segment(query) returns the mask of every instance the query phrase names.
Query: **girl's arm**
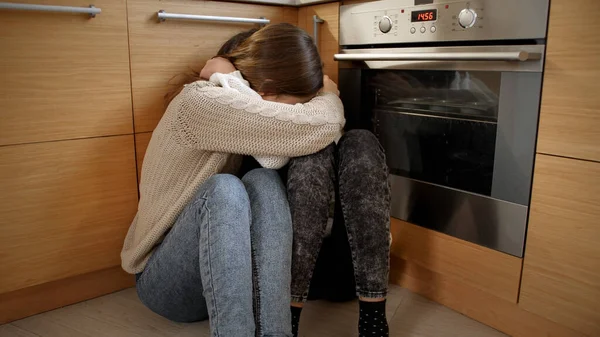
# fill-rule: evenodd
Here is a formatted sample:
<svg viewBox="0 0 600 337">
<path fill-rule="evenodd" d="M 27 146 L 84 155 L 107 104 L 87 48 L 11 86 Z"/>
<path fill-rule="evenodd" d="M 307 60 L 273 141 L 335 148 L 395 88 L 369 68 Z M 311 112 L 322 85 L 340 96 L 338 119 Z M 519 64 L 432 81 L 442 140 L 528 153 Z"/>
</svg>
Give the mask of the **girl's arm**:
<svg viewBox="0 0 600 337">
<path fill-rule="evenodd" d="M 255 157 L 254 157 L 259 164 L 264 168 L 273 169 L 280 169 L 289 163 L 290 157 L 279 157 L 273 156 L 265 157 L 257 156 Z"/>
<path fill-rule="evenodd" d="M 240 72 L 235 70 L 233 66 L 229 61 L 219 58 L 215 58 L 208 61 L 202 71 L 201 75 L 210 78 L 211 82 L 216 84 L 222 87 L 235 89 L 250 96 L 261 97 L 251 89 L 248 82 L 244 80 Z M 255 156 L 256 161 L 264 168 L 275 169 L 279 169 L 286 165 L 289 161 L 290 157 L 281 157 L 271 156 L 267 157 Z M 214 76 L 211 76 L 217 72 L 221 73 Z M 227 75 L 224 75 L 224 71 L 228 71 Z"/>
<path fill-rule="evenodd" d="M 345 122 L 343 115 L 343 105 L 335 93 L 322 93 L 307 103 L 292 105 L 266 101 L 244 83 L 240 76 L 229 74 L 214 74 L 209 82 L 200 81 L 190 84 L 173 100 L 168 109 L 174 109 L 175 118 L 172 119 L 172 128 L 178 140 L 182 145 L 205 150 L 250 155 L 257 157 L 297 157 L 317 152 L 339 138 Z M 216 86 L 219 82 L 223 87 Z"/>
</svg>

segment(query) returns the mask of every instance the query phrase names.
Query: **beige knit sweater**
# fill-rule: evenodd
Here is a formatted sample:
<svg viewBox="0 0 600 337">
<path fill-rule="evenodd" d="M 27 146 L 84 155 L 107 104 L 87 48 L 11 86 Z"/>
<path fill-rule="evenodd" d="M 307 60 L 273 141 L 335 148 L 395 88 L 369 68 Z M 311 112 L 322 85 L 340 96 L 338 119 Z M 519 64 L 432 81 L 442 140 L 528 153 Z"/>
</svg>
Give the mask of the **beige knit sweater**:
<svg viewBox="0 0 600 337">
<path fill-rule="evenodd" d="M 141 177 L 138 211 L 127 233 L 121 255 L 123 269 L 130 273 L 139 273 L 143 270 L 154 249 L 174 223 L 180 213 L 194 195 L 201 184 L 214 174 L 235 171 L 235 162 L 239 162 L 240 155 L 253 155 L 264 167 L 279 168 L 287 162 L 286 158 L 312 154 L 324 148 L 333 141 L 339 138 L 344 124 L 343 107 L 338 97 L 333 94 L 321 94 L 305 104 L 291 105 L 266 101 L 250 88 L 239 72 L 229 74 L 214 74 L 209 81 L 200 81 L 187 85 L 170 104 L 153 134 L 144 159 Z"/>
</svg>

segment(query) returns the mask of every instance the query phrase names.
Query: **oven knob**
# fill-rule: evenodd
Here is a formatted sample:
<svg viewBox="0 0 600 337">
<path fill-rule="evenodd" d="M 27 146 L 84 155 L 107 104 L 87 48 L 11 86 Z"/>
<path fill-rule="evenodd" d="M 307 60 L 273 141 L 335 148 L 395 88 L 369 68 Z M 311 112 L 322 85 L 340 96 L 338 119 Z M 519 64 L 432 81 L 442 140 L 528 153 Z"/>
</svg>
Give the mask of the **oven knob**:
<svg viewBox="0 0 600 337">
<path fill-rule="evenodd" d="M 477 14 L 474 10 L 470 9 L 464 9 L 459 13 L 458 17 L 458 21 L 461 27 L 466 28 L 470 28 L 474 26 L 476 22 L 477 18 Z"/>
<path fill-rule="evenodd" d="M 387 16 L 383 16 L 379 23 L 379 28 L 382 33 L 387 33 L 391 31 L 392 27 L 392 20 Z"/>
</svg>

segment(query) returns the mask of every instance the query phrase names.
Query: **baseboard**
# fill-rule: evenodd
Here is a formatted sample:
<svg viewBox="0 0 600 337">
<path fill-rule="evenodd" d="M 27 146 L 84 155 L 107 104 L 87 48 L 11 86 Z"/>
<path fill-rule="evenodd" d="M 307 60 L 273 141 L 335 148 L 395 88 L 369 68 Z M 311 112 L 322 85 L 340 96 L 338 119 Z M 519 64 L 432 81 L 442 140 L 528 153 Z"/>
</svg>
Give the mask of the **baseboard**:
<svg viewBox="0 0 600 337">
<path fill-rule="evenodd" d="M 65 306 L 134 286 L 135 282 L 134 277 L 126 273 L 118 266 L 110 268 L 46 283 L 14 291 L 8 293 L 0 294 L 0 324 L 6 323 L 43 312 Z"/>
</svg>

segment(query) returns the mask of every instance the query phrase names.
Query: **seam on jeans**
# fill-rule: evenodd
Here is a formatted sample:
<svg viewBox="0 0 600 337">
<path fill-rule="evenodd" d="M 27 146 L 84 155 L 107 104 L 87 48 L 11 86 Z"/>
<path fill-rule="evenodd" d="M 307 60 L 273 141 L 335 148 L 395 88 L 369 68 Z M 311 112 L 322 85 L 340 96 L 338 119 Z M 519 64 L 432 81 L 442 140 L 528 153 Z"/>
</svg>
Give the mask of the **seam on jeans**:
<svg viewBox="0 0 600 337">
<path fill-rule="evenodd" d="M 252 279 L 255 295 L 254 293 L 254 316 L 256 328 L 255 336 L 262 336 L 262 323 L 260 317 L 261 304 L 260 295 L 260 283 L 258 280 L 258 266 L 255 260 L 256 255 L 253 243 L 251 248 L 252 268 L 253 275 Z"/>
<path fill-rule="evenodd" d="M 310 290 L 310 286 L 314 273 L 319 254 L 320 254 L 327 231 L 327 223 L 323 228 L 321 235 L 321 243 L 317 251 L 313 256 L 312 261 L 313 268 L 308 271 L 308 283 L 302 295 L 292 295 L 292 298 L 297 298 L 301 300 L 301 303 L 305 303 L 308 299 L 309 292 Z M 332 196 L 334 200 L 334 202 L 336 197 L 335 193 L 335 186 L 332 192 L 330 189 L 330 195 L 328 205 L 331 203 Z M 328 214 L 326 221 L 329 221 L 329 216 Z M 334 187 L 336 182 L 333 181 Z M 329 214 L 329 206 L 327 211 Z M 333 191 L 333 195 L 331 194 Z"/>
<path fill-rule="evenodd" d="M 297 299 L 299 300 L 293 302 L 299 303 L 297 302 L 304 303 L 308 300 L 308 296 L 310 288 L 311 281 L 314 273 L 314 267 L 312 270 L 308 271 L 308 280 L 307 284 L 305 288 L 306 288 L 301 295 L 291 295 L 292 300 L 293 299 Z M 318 259 L 318 256 L 322 247 L 323 241 L 321 241 L 321 246 L 316 253 L 316 256 L 312 259 L 312 263 L 316 268 L 316 263 Z M 322 237 L 324 234 L 323 232 Z"/>
<path fill-rule="evenodd" d="M 292 294 L 291 297 L 299 299 L 300 300 L 295 302 L 305 303 L 307 301 L 310 288 L 310 284 L 314 273 L 314 271 L 318 257 L 319 254 L 322 247 L 323 241 L 321 241 L 321 247 L 319 247 L 315 255 L 311 260 L 313 267 L 314 265 L 313 269 L 308 271 L 307 284 L 301 295 L 296 295 Z M 324 233 L 325 235 L 326 227 L 321 236 L 323 239 Z"/>
<path fill-rule="evenodd" d="M 205 202 L 204 207 L 207 213 L 207 241 L 208 261 L 209 277 L 208 277 L 210 284 L 212 300 L 213 300 L 213 309 L 216 317 L 210 317 L 210 319 L 214 319 L 216 321 L 214 334 L 218 337 L 220 335 L 218 330 L 219 322 L 219 318 L 218 307 L 216 301 L 215 290 L 213 281 L 212 262 L 212 255 L 210 242 L 211 236 L 210 238 L 211 228 L 210 229 L 211 220 L 210 222 L 211 216 L 210 210 L 208 207 L 207 202 Z"/>
<path fill-rule="evenodd" d="M 357 273 L 357 262 L 355 242 L 355 237 L 356 235 L 354 226 L 350 226 L 348 221 L 347 212 L 347 208 L 340 188 L 342 184 L 342 182 L 339 176 L 339 173 L 342 169 L 340 164 L 338 175 L 338 194 L 340 198 L 340 202 L 342 210 L 342 214 L 344 219 L 344 224 L 346 231 L 348 235 L 348 239 L 351 250 L 351 254 L 353 263 L 353 270 L 356 286 L 355 284 L 356 295 L 359 296 L 360 290 L 360 286 L 361 280 L 359 280 Z"/>
<path fill-rule="evenodd" d="M 314 273 L 314 269 L 316 268 L 316 264 L 323 244 L 323 235 L 324 237 L 326 230 L 326 226 L 325 229 L 322 234 L 321 237 L 322 237 L 321 244 L 312 260 L 311 260 L 313 267 L 308 273 L 308 281 L 304 291 L 303 291 L 302 295 L 298 296 L 299 295 L 292 295 L 293 297 L 297 297 L 301 299 L 301 303 L 305 303 L 307 301 L 310 288 L 311 281 L 313 277 Z"/>
<path fill-rule="evenodd" d="M 341 146 L 338 146 L 337 150 L 337 169 L 335 172 L 335 177 L 337 182 L 335 185 L 338 196 L 340 200 L 340 204 L 342 211 L 342 216 L 344 220 L 344 225 L 348 238 L 349 245 L 351 250 L 351 254 L 353 266 L 353 271 L 355 282 L 355 294 L 359 296 L 361 280 L 358 278 L 357 269 L 358 269 L 357 264 L 356 244 L 355 239 L 356 235 L 354 226 L 351 226 L 349 220 L 348 222 L 349 217 L 347 215 L 347 206 L 342 195 L 341 188 L 343 184 L 344 186 L 341 176 L 342 171 L 345 171 L 346 167 L 343 163 L 343 156 L 341 152 Z"/>
</svg>

